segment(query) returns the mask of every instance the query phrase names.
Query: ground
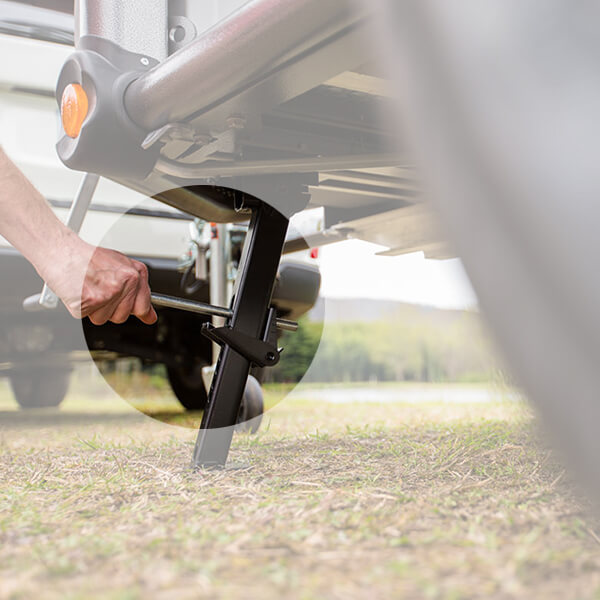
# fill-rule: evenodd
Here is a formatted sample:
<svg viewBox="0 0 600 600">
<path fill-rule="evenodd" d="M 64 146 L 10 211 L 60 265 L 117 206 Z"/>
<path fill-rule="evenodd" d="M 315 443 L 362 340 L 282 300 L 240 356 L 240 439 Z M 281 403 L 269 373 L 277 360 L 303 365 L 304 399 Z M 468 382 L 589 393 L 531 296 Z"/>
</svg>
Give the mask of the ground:
<svg viewBox="0 0 600 600">
<path fill-rule="evenodd" d="M 353 403 L 344 405 L 302 400 L 301 395 L 280 403 L 267 413 L 259 436 L 237 434 L 230 460 L 240 468 L 198 473 L 188 469 L 195 431 L 157 422 L 139 415 L 109 393 L 91 393 L 85 386 L 71 395 L 60 413 L 49 411 L 27 415 L 17 413 L 6 389 L 0 388 L 0 598 L 216 598 L 231 599 L 496 598 L 559 599 L 600 598 L 600 529 L 585 499 L 576 491 L 560 460 L 550 451 L 527 404 L 512 400 L 481 403 Z"/>
</svg>

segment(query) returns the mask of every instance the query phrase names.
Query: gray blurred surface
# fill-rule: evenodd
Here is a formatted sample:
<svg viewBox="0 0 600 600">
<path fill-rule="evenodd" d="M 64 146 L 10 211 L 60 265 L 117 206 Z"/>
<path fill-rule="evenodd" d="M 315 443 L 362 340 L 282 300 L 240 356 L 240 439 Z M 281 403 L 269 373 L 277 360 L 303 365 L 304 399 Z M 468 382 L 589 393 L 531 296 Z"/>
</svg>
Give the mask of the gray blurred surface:
<svg viewBox="0 0 600 600">
<path fill-rule="evenodd" d="M 600 85 L 597 26 L 600 9 L 595 2 L 537 1 L 525 3 L 519 1 L 450 3 L 432 0 L 421 2 L 383 2 L 380 23 L 383 54 L 401 100 L 401 124 L 412 132 L 424 180 L 471 278 L 483 308 L 514 371 L 589 484 L 598 492 L 600 485 L 599 389 L 600 325 L 596 310 L 600 303 L 600 281 L 597 275 L 600 174 L 597 164 L 600 127 Z"/>
</svg>

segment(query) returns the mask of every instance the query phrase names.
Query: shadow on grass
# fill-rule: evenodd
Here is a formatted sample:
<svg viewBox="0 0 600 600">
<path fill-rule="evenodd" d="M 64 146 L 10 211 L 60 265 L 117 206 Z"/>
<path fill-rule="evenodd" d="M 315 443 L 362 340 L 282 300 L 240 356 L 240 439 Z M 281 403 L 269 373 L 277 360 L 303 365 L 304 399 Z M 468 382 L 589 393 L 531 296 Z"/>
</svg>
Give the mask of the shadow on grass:
<svg viewBox="0 0 600 600">
<path fill-rule="evenodd" d="M 199 429 L 202 420 L 203 412 L 201 411 L 188 412 L 174 411 L 170 411 L 145 409 L 141 411 L 144 415 L 161 422 L 172 425 L 194 429 Z"/>
<path fill-rule="evenodd" d="M 96 411 L 92 412 L 86 411 L 76 412 L 72 410 L 68 412 L 53 408 L 47 409 L 35 409 L 23 411 L 0 411 L 0 428 L 28 428 L 32 429 L 53 426 L 85 425 L 94 424 L 118 425 L 140 423 L 143 419 L 142 415 L 167 424 L 196 429 L 200 427 L 203 412 L 183 412 L 179 410 L 170 410 L 145 408 L 135 413 L 125 413 Z"/>
<path fill-rule="evenodd" d="M 57 409 L 36 409 L 18 412 L 14 411 L 0 411 L 0 429 L 12 429 L 21 428 L 28 429 L 45 428 L 55 426 L 87 425 L 98 424 L 118 425 L 140 423 L 142 419 L 141 415 L 134 413 L 82 412 L 63 412 Z"/>
</svg>

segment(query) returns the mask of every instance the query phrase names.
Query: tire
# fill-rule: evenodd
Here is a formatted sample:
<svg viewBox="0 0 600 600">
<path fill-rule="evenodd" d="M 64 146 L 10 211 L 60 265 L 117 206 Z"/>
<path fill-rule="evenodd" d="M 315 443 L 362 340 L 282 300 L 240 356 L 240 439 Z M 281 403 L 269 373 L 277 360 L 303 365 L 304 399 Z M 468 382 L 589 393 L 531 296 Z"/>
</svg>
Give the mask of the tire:
<svg viewBox="0 0 600 600">
<path fill-rule="evenodd" d="M 264 412 L 264 403 L 262 390 L 260 385 L 255 377 L 249 376 L 247 381 L 238 415 L 238 423 L 236 427 L 236 431 L 253 434 L 257 433 L 262 421 L 262 416 Z"/>
<path fill-rule="evenodd" d="M 197 365 L 191 370 L 180 368 L 167 367 L 167 374 L 170 385 L 175 395 L 183 407 L 189 411 L 200 411 L 206 408 L 208 397 L 202 374 L 202 365 Z"/>
<path fill-rule="evenodd" d="M 55 408 L 59 406 L 66 395 L 70 381 L 71 370 L 59 370 L 48 368 L 30 368 L 12 372 L 9 377 L 14 396 L 21 409 L 50 408 Z"/>
</svg>

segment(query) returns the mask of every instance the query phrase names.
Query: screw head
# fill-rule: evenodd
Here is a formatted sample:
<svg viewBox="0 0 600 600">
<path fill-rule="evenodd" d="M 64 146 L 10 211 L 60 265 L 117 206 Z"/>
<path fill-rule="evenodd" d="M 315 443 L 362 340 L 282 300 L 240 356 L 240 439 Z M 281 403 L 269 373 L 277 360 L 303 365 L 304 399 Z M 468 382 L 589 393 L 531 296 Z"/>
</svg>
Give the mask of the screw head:
<svg viewBox="0 0 600 600">
<path fill-rule="evenodd" d="M 145 66 L 149 66 L 150 64 L 150 60 L 146 57 L 142 57 L 140 60 L 141 64 Z"/>
</svg>

